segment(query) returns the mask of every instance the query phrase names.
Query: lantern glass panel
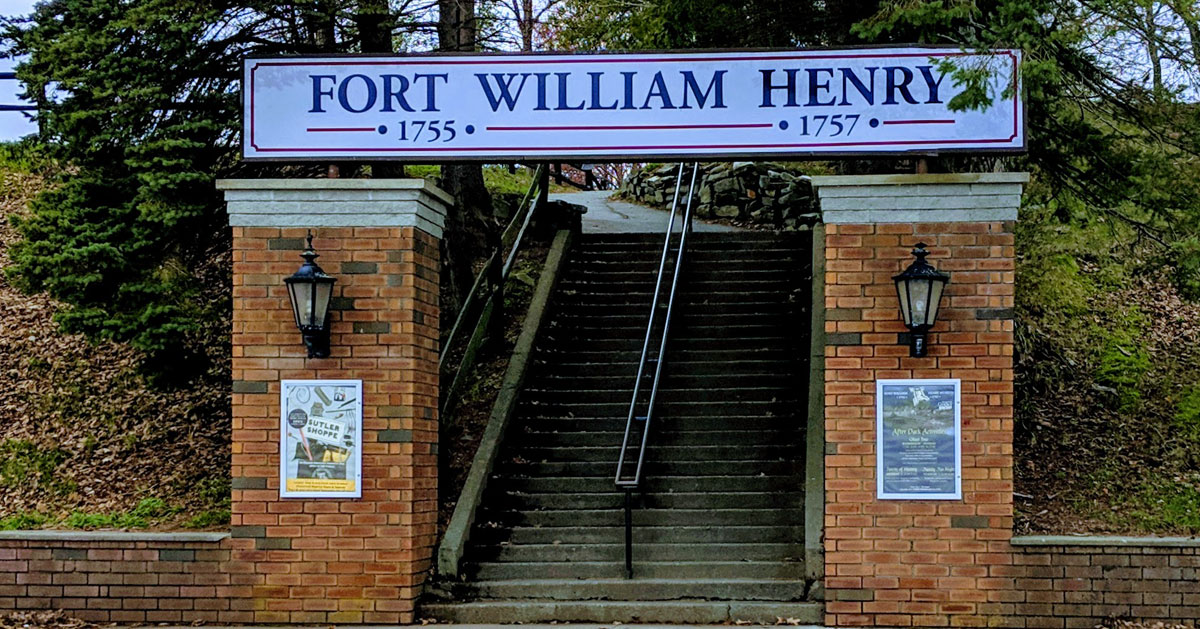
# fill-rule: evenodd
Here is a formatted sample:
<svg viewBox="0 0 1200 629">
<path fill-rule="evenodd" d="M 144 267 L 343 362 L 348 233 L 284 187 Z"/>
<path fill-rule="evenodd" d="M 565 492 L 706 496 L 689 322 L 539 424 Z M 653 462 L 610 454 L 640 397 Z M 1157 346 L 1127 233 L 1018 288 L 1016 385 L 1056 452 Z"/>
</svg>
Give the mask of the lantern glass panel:
<svg viewBox="0 0 1200 629">
<path fill-rule="evenodd" d="M 931 325 L 936 320 L 943 291 L 946 283 L 942 281 L 930 280 L 931 289 L 931 293 L 929 305 L 929 314 L 927 320 Z"/>
<path fill-rule="evenodd" d="M 296 324 L 298 328 L 304 325 L 307 317 L 307 305 L 310 300 L 305 296 L 309 294 L 309 284 L 301 282 L 287 282 L 287 286 Z"/>
<path fill-rule="evenodd" d="M 315 300 L 313 319 L 310 325 L 317 326 L 323 326 L 326 319 L 327 310 L 331 299 L 332 282 L 319 282 L 314 285 Z"/>
<path fill-rule="evenodd" d="M 899 306 L 901 311 L 902 319 L 906 325 L 911 324 L 912 320 L 910 303 L 908 289 L 908 281 L 904 280 L 898 280 L 895 282 L 899 300 Z"/>
<path fill-rule="evenodd" d="M 931 287 L 932 281 L 928 279 L 910 279 L 908 282 L 908 287 L 911 312 L 911 317 L 910 321 L 912 325 L 925 325 L 930 321 L 929 312 Z"/>
</svg>

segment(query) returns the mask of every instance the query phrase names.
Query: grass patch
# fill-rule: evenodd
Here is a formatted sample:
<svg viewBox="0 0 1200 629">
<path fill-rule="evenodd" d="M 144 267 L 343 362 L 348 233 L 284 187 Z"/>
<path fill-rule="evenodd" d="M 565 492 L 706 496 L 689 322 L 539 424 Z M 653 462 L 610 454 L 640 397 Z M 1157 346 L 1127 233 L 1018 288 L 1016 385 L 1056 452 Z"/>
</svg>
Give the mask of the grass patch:
<svg viewBox="0 0 1200 629">
<path fill-rule="evenodd" d="M 68 456 L 65 451 L 55 448 L 44 449 L 29 441 L 18 439 L 9 439 L 0 444 L 0 484 L 9 487 L 34 486 L 56 495 L 67 495 L 76 489 L 73 484 L 56 476 L 56 470 Z"/>
<path fill-rule="evenodd" d="M 1190 442 L 1200 444 L 1200 384 L 1192 383 L 1185 388 L 1176 405 L 1175 422 L 1185 439 Z"/>
<path fill-rule="evenodd" d="M 1200 475 L 1189 479 L 1182 478 L 1148 481 L 1139 487 L 1118 510 L 1113 512 L 1113 520 L 1118 527 L 1135 529 L 1155 533 L 1185 532 L 1189 534 L 1200 532 L 1200 489 L 1196 486 L 1200 479 Z"/>
<path fill-rule="evenodd" d="M 39 528 L 50 520 L 49 516 L 35 511 L 17 513 L 4 518 L 0 518 L 0 530 L 26 530 Z"/>
<path fill-rule="evenodd" d="M 136 529 L 147 528 L 180 512 L 180 508 L 168 505 L 165 501 L 159 498 L 147 498 L 142 500 L 132 510 L 125 512 L 103 513 L 88 513 L 80 511 L 75 511 L 70 514 L 63 523 L 67 528 L 88 530 L 113 528 L 120 529 Z"/>
<path fill-rule="evenodd" d="M 224 525 L 228 525 L 231 520 L 231 510 L 227 508 L 215 509 L 200 512 L 183 523 L 182 526 L 191 529 L 198 529 Z"/>
</svg>

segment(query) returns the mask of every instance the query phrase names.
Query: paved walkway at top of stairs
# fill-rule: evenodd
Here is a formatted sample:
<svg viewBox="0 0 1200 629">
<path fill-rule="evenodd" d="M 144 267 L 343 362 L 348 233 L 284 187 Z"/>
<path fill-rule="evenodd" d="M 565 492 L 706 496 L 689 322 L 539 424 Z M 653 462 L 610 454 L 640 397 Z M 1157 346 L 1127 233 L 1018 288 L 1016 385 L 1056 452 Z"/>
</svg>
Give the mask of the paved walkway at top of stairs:
<svg viewBox="0 0 1200 629">
<path fill-rule="evenodd" d="M 549 194 L 549 198 L 585 206 L 587 211 L 582 220 L 582 228 L 585 233 L 659 233 L 664 231 L 669 217 L 669 212 L 655 209 L 621 200 L 612 199 L 613 191 L 602 190 L 600 191 L 585 191 Z M 706 223 L 697 219 L 694 223 L 693 230 L 699 232 L 732 232 L 741 230 L 731 226 Z"/>
</svg>

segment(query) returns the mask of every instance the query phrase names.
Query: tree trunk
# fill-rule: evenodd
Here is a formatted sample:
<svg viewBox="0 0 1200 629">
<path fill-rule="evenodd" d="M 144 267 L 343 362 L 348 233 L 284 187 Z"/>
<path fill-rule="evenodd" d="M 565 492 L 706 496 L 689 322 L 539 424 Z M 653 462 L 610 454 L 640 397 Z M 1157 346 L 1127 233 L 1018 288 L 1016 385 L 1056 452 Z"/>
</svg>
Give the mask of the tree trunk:
<svg viewBox="0 0 1200 629">
<path fill-rule="evenodd" d="M 1162 99 L 1165 93 L 1162 60 L 1159 50 L 1158 29 L 1156 18 L 1158 11 L 1157 3 L 1151 0 L 1144 7 L 1144 24 L 1145 30 L 1144 34 L 1147 52 L 1151 63 L 1153 89 L 1155 101 Z"/>
<path fill-rule="evenodd" d="M 534 5 L 533 0 L 522 0 L 522 8 L 523 16 L 517 16 L 522 37 L 522 50 L 529 52 L 533 52 L 533 38 L 535 21 L 534 14 Z"/>
<path fill-rule="evenodd" d="M 390 54 L 394 52 L 392 28 L 394 18 L 389 9 L 388 0 L 359 0 L 355 20 L 358 28 L 361 52 L 372 53 Z M 405 176 L 404 163 L 374 162 L 371 167 L 372 178 L 400 178 Z"/>
<path fill-rule="evenodd" d="M 472 266 L 474 260 L 485 257 L 490 253 L 488 245 L 494 230 L 491 198 L 484 184 L 482 166 L 478 164 L 446 164 L 441 167 L 442 187 L 455 198 L 456 207 L 448 214 L 443 249 L 444 267 L 446 271 L 449 303 L 444 305 L 443 312 L 456 313 L 473 279 Z M 445 51 L 474 51 L 476 46 L 476 25 L 475 0 L 438 0 L 439 15 L 438 24 L 439 49 Z"/>
</svg>

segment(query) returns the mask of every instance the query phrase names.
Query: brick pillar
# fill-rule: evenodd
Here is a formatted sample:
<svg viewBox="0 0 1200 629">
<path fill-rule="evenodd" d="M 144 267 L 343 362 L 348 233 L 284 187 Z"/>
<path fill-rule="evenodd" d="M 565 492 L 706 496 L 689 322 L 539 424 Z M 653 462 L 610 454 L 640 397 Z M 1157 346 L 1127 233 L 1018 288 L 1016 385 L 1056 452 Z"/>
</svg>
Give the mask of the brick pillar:
<svg viewBox="0 0 1200 629">
<path fill-rule="evenodd" d="M 1014 227 L 1025 173 L 814 178 L 826 224 L 825 471 L 825 551 L 826 623 L 837 626 L 975 626 L 995 622 L 1012 582 L 1012 496 Z M 962 500 L 877 500 L 875 485 L 875 380 L 897 378 L 961 378 Z M 892 278 L 913 260 L 910 251 L 916 242 L 928 243 L 931 263 L 952 275 L 925 358 L 910 358 Z"/>
<path fill-rule="evenodd" d="M 233 583 L 252 597 L 233 602 L 260 623 L 407 623 L 413 620 L 414 600 L 429 569 L 436 533 L 439 241 L 449 195 L 420 180 L 309 179 L 305 180 L 228 180 L 217 183 L 225 193 L 233 235 L 232 556 L 228 567 Z M 361 379 L 363 383 L 363 478 L 361 499 L 279 499 L 280 379 Z M 299 268 L 305 233 L 311 228 L 321 267 L 337 278 L 332 305 L 331 357 L 309 360 L 292 315 L 283 279 Z"/>
</svg>

